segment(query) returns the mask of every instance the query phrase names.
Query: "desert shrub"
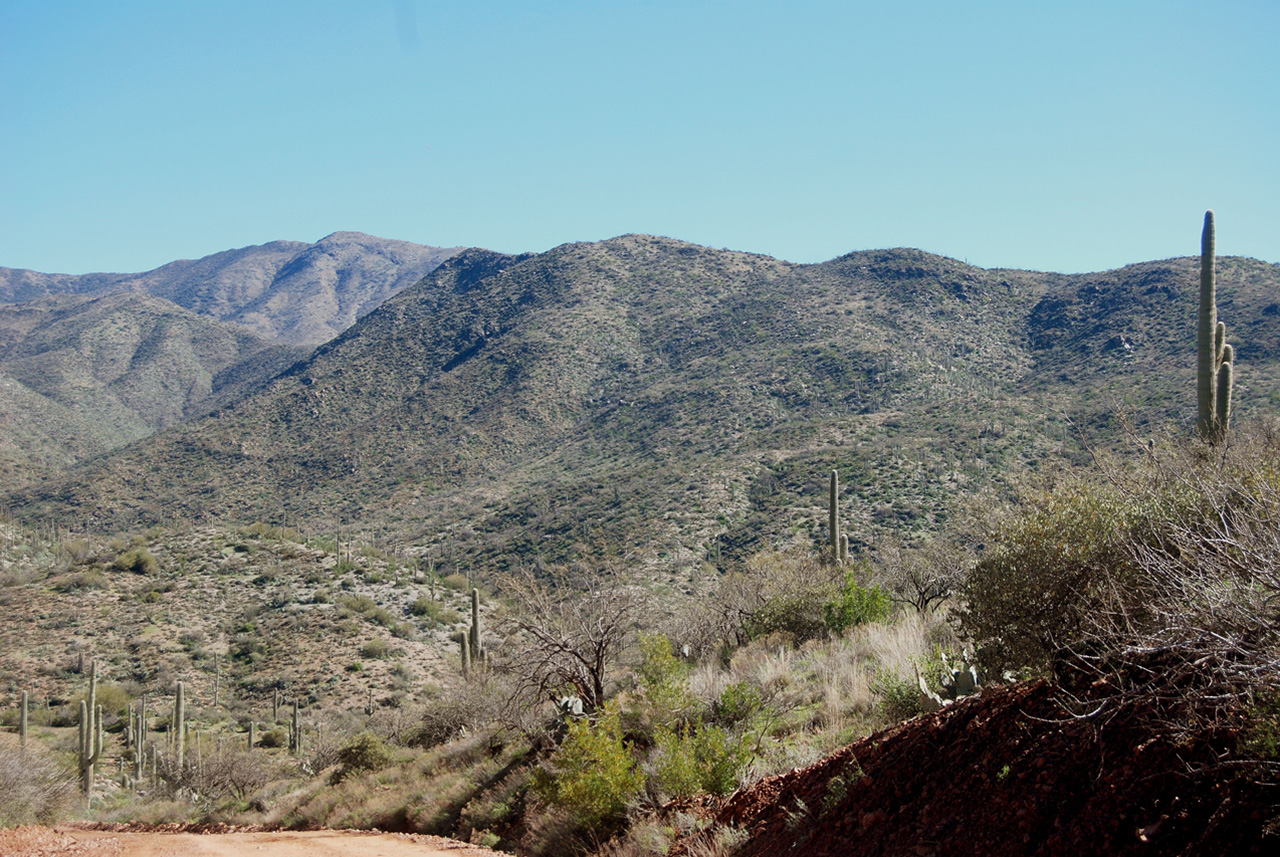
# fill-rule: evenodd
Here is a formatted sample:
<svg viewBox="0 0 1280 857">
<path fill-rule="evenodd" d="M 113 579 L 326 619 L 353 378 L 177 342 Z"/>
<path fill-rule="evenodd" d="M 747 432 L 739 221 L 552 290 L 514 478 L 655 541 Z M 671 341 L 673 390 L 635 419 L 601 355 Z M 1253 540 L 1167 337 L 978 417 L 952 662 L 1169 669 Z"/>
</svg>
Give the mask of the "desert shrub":
<svg viewBox="0 0 1280 857">
<path fill-rule="evenodd" d="M 637 672 L 649 714 L 654 723 L 670 725 L 691 710 L 695 702 L 687 687 L 688 665 L 676 657 L 670 640 L 664 635 L 640 634 L 639 646 L 642 659 Z"/>
<path fill-rule="evenodd" d="M 189 786 L 202 795 L 214 799 L 231 797 L 242 800 L 266 786 L 271 776 L 267 755 L 260 752 L 240 751 L 206 753 L 199 765 L 189 769 L 187 780 Z"/>
<path fill-rule="evenodd" d="M 466 591 L 471 588 L 469 578 L 464 574 L 455 572 L 443 577 L 441 580 L 442 585 L 455 591 Z"/>
<path fill-rule="evenodd" d="M 422 709 L 420 724 L 409 739 L 409 743 L 425 748 L 431 748 L 451 740 L 458 736 L 464 728 L 473 731 L 497 718 L 504 704 L 503 692 L 496 684 L 483 678 L 474 679 L 427 702 Z"/>
<path fill-rule="evenodd" d="M 70 593 L 81 590 L 93 590 L 106 588 L 107 582 L 102 570 L 97 568 L 92 568 L 69 575 L 62 580 L 57 588 L 61 591 Z"/>
<path fill-rule="evenodd" d="M 1027 494 L 1015 512 L 998 523 L 991 535 L 989 548 L 971 571 L 962 589 L 964 604 L 958 612 L 962 633 L 977 644 L 979 660 L 990 670 L 1046 669 L 1057 651 L 1097 635 L 1103 623 L 1113 620 L 1130 627 L 1148 625 L 1152 581 L 1135 557 L 1142 544 L 1158 544 L 1168 539 L 1171 522 L 1196 518 L 1198 501 L 1177 478 L 1128 490 L 1119 476 L 1122 465 L 1109 464 L 1111 478 L 1095 473 L 1075 475 L 1044 490 Z"/>
<path fill-rule="evenodd" d="M 659 728 L 655 736 L 656 753 L 655 778 L 659 788 L 674 797 L 688 796 L 701 792 L 718 795 L 728 794 L 736 788 L 739 774 L 752 757 L 748 743 L 742 736 L 733 736 L 720 726 L 704 725 L 695 729 L 690 723 L 679 729 Z"/>
<path fill-rule="evenodd" d="M 365 731 L 351 738 L 337 754 L 337 761 L 340 766 L 331 776 L 330 782 L 336 784 L 354 773 L 380 770 L 390 765 L 392 758 L 391 752 L 379 736 L 369 731 Z"/>
<path fill-rule="evenodd" d="M 758 638 L 781 632 L 799 642 L 823 636 L 828 632 L 822 606 L 838 592 L 836 572 L 811 551 L 765 551 L 748 558 L 742 570 L 733 572 L 721 580 L 715 598 L 706 599 L 685 622 L 687 642 L 696 653 L 707 652 L 722 646 L 738 647 Z"/>
<path fill-rule="evenodd" d="M 138 547 L 118 554 L 114 562 L 114 567 L 119 570 L 145 575 L 152 575 L 158 572 L 159 564 L 155 557 L 144 547 Z"/>
<path fill-rule="evenodd" d="M 922 712 L 919 687 L 899 674 L 896 670 L 882 668 L 877 671 L 872 684 L 872 691 L 878 698 L 879 713 L 888 721 L 895 722 L 910 718 Z"/>
<path fill-rule="evenodd" d="M 96 691 L 96 702 L 108 716 L 125 717 L 133 700 L 131 694 L 124 686 L 114 683 L 100 683 Z M 83 697 L 87 702 L 87 695 Z"/>
<path fill-rule="evenodd" d="M 288 734 L 284 728 L 278 727 L 273 727 L 262 731 L 258 737 L 258 745 L 264 748 L 276 749 L 287 746 L 288 742 Z"/>
<path fill-rule="evenodd" d="M 988 550 L 970 573 L 959 614 L 962 631 L 978 645 L 979 660 L 987 667 L 1045 669 L 1059 653 L 1138 666 L 1129 675 L 1142 674 L 1139 653 L 1161 650 L 1178 653 L 1201 679 L 1212 675 L 1220 698 L 1248 696 L 1251 688 L 1274 681 L 1280 671 L 1280 635 L 1274 623 L 1274 606 L 1280 592 L 1280 432 L 1272 422 L 1232 433 L 1230 442 L 1213 448 L 1194 440 L 1145 444 L 1132 459 L 1101 459 L 1097 471 L 1078 475 L 1024 497 L 1020 506 L 995 526 Z"/>
<path fill-rule="evenodd" d="M 914 548 L 904 547 L 898 538 L 885 537 L 876 546 L 875 563 L 878 574 L 884 581 L 886 590 L 894 602 L 910 606 L 922 614 L 937 606 L 954 593 L 962 583 L 966 573 L 973 563 L 973 553 L 960 541 L 948 535 L 938 535 L 922 547 Z"/>
<path fill-rule="evenodd" d="M 567 737 L 559 750 L 545 767 L 535 772 L 532 778 L 533 789 L 543 800 L 566 811 L 580 830 L 596 834 L 612 829 L 624 818 L 627 805 L 644 787 L 645 777 L 633 760 L 630 744 L 623 739 L 619 715 L 615 703 L 603 706 L 595 723 L 586 718 L 569 724 Z"/>
<path fill-rule="evenodd" d="M 420 596 L 411 603 L 408 609 L 411 614 L 425 619 L 428 627 L 433 628 L 441 625 L 448 626 L 462 622 L 464 618 L 455 610 L 447 607 L 440 602 L 425 596 Z"/>
<path fill-rule="evenodd" d="M 375 637 L 363 644 L 360 650 L 361 657 L 375 659 L 381 659 L 387 657 L 389 649 L 386 642 L 381 637 Z"/>
<path fill-rule="evenodd" d="M 63 541 L 60 547 L 71 563 L 76 565 L 85 564 L 92 561 L 94 557 L 94 550 L 86 540 L 71 538 Z"/>
<path fill-rule="evenodd" d="M 379 606 L 368 596 L 357 594 L 340 594 L 334 599 L 336 603 L 347 612 L 357 614 L 362 616 L 372 623 L 389 628 L 394 628 L 398 622 L 388 610 Z"/>
<path fill-rule="evenodd" d="M 823 614 L 826 626 L 836 635 L 842 635 L 848 628 L 865 623 L 880 621 L 888 618 L 891 610 L 890 596 L 877 585 L 865 586 L 859 581 L 859 574 L 852 568 L 845 572 L 842 586 L 833 598 L 823 605 Z"/>
<path fill-rule="evenodd" d="M 19 749 L 15 742 L 4 742 L 0 747 L 0 827 L 37 823 L 47 824 L 59 820 L 70 813 L 77 790 L 75 781 L 69 772 L 60 769 L 43 749 L 29 741 L 26 751 Z"/>
<path fill-rule="evenodd" d="M 758 688 L 745 681 L 739 681 L 728 685 L 712 705 L 712 716 L 716 722 L 729 726 L 747 722 L 764 708 L 764 700 Z"/>
</svg>

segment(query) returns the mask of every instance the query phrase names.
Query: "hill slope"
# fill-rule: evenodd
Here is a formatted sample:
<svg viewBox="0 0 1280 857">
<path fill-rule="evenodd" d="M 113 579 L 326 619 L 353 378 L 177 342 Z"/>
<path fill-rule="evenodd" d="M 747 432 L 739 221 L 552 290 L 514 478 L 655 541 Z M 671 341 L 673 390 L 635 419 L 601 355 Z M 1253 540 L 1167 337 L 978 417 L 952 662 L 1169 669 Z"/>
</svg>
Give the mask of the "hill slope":
<svg viewBox="0 0 1280 857">
<path fill-rule="evenodd" d="M 57 469 L 108 451 L 214 409 L 226 397 L 237 398 L 305 355 L 301 349 L 275 345 L 243 329 L 193 314 L 164 300 L 134 292 L 101 296 L 62 295 L 0 308 L 0 413 L 5 414 L 6 430 L 0 443 L 0 484 L 10 488 L 37 480 Z"/>
<path fill-rule="evenodd" d="M 337 232 L 315 243 L 279 241 L 222 252 L 194 260 L 179 260 L 145 273 L 68 275 L 0 268 L 0 301 L 19 302 L 53 294 L 95 294 L 108 292 L 137 291 L 161 297 L 200 314 L 247 326 L 261 336 L 288 344 L 313 346 L 332 338 L 382 302 L 419 279 L 457 252 L 459 248 L 440 248 L 375 237 L 353 232 Z"/>
<path fill-rule="evenodd" d="M 938 527 L 974 489 L 1084 454 L 1077 431 L 1103 432 L 1114 407 L 1128 399 L 1151 418 L 1186 423 L 1190 416 L 1197 261 L 1178 259 L 1077 276 L 979 269 L 910 249 L 854 253 L 819 265 L 801 265 L 646 236 L 633 235 L 521 257 L 467 250 L 388 302 L 263 390 L 205 420 L 151 438 L 66 480 L 10 499 L 25 517 L 76 509 L 119 527 L 175 517 L 308 520 L 312 526 L 355 525 L 424 543 L 446 566 L 503 565 L 514 558 L 560 560 L 584 551 L 639 549 L 668 568 L 677 586 L 704 561 L 744 554 L 772 541 L 820 539 L 826 473 L 838 466 L 846 487 L 845 514 L 856 547 L 886 530 L 914 532 Z M 1280 326 L 1271 298 L 1280 284 L 1280 266 L 1223 258 L 1219 305 L 1238 356 L 1237 399 L 1241 415 L 1271 406 L 1260 392 L 1276 388 Z"/>
</svg>

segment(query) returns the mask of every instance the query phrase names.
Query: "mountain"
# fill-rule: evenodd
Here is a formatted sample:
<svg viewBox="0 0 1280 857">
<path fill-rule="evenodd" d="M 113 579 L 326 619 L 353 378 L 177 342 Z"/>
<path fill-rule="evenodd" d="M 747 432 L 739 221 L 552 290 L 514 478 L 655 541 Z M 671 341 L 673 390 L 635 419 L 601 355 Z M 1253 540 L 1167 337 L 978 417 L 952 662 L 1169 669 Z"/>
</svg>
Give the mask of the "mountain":
<svg viewBox="0 0 1280 857">
<path fill-rule="evenodd" d="M 136 292 L 100 295 L 60 295 L 0 307 L 0 414 L 4 414 L 5 430 L 0 437 L 0 485 L 11 488 L 43 479 L 59 468 L 90 458 L 203 414 L 272 377 L 306 355 L 306 349 L 278 345 L 238 327 L 197 315 L 164 300 Z"/>
<path fill-rule="evenodd" d="M 846 526 L 856 550 L 891 530 L 911 536 L 943 525 L 983 488 L 1086 458 L 1090 448 L 1116 438 L 1116 414 L 1132 407 L 1148 422 L 1188 425 L 1192 418 L 1197 259 L 1173 259 L 1081 276 L 980 268 L 914 250 L 867 251 L 808 266 L 638 234 L 518 257 L 475 250 L 460 253 L 251 396 L 8 499 L 24 520 L 74 513 L 111 528 L 176 519 L 285 520 L 393 536 L 432 554 L 446 571 L 619 551 L 659 564 L 680 587 L 708 561 L 721 565 L 774 542 L 822 540 L 827 473 L 841 471 Z M 1219 308 L 1237 352 L 1237 419 L 1274 409 L 1280 362 L 1279 266 L 1243 259 L 1219 259 Z"/>
<path fill-rule="evenodd" d="M 197 260 L 175 261 L 145 273 L 66 275 L 0 268 L 0 301 L 14 303 L 54 294 L 93 294 L 134 291 L 161 297 L 200 314 L 246 326 L 263 337 L 285 344 L 314 346 L 331 339 L 395 293 L 412 284 L 457 252 L 459 248 L 440 248 L 375 237 L 353 232 L 337 232 L 315 243 L 280 241 L 217 253 Z"/>
</svg>

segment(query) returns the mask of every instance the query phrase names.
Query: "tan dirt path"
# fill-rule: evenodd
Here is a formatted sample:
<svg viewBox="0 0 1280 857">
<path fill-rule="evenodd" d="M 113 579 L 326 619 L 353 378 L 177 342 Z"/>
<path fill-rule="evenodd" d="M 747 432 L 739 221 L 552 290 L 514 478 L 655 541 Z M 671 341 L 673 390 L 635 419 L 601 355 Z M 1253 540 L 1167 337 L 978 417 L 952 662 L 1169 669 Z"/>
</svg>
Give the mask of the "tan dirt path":
<svg viewBox="0 0 1280 857">
<path fill-rule="evenodd" d="M 29 827 L 0 832 L 0 853 L 5 857 L 194 857 L 362 857 L 493 857 L 496 852 L 457 841 L 422 835 L 330 830 L 223 833 L 218 834 L 103 831 L 64 826 L 55 829 Z"/>
</svg>

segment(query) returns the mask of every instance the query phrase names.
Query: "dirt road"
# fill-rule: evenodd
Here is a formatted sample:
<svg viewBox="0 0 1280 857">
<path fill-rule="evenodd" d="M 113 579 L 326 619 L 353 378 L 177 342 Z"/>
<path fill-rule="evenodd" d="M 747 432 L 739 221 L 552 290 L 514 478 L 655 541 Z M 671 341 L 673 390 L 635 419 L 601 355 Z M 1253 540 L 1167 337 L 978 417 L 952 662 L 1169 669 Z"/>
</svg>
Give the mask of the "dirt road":
<svg viewBox="0 0 1280 857">
<path fill-rule="evenodd" d="M 345 857 L 494 857 L 496 852 L 463 843 L 431 836 L 350 831 L 289 831 L 238 833 L 126 832 L 81 829 L 65 825 L 56 829 L 28 827 L 0 831 L 0 854 L 7 857 L 183 857 Z"/>
</svg>

